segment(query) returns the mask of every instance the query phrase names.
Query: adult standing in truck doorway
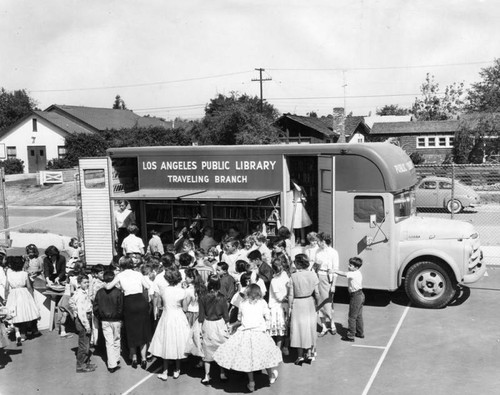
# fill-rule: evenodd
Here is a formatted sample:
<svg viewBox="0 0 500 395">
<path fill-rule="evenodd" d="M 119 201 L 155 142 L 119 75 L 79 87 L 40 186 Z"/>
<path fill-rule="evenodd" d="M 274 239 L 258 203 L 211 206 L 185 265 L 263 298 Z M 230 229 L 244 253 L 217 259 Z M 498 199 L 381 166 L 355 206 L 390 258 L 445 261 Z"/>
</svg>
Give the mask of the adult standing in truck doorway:
<svg viewBox="0 0 500 395">
<path fill-rule="evenodd" d="M 291 184 L 293 193 L 292 201 L 293 205 L 292 219 L 291 224 L 291 229 L 298 230 L 300 231 L 300 241 L 301 245 L 305 245 L 306 241 L 305 236 L 305 228 L 311 225 L 312 222 L 305 208 L 305 204 L 307 200 L 306 194 L 303 188 L 297 184 L 294 180 L 291 180 Z"/>
<path fill-rule="evenodd" d="M 136 221 L 134 212 L 129 208 L 129 202 L 125 200 L 119 200 L 117 203 L 118 207 L 114 214 L 116 231 L 117 232 L 116 249 L 118 256 L 123 256 L 122 242 L 129 234 L 128 229 L 127 231 L 128 226 L 135 224 Z"/>
</svg>

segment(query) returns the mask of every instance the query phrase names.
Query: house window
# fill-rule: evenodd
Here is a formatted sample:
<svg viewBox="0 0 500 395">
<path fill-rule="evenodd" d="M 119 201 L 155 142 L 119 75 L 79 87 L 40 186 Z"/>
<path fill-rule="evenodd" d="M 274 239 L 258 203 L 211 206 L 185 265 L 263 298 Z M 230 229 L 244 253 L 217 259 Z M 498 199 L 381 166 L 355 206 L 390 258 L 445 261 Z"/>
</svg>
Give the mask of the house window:
<svg viewBox="0 0 500 395">
<path fill-rule="evenodd" d="M 15 159 L 17 156 L 17 148 L 14 146 L 8 146 L 7 149 L 7 159 Z"/>
<path fill-rule="evenodd" d="M 416 148 L 453 148 L 454 136 L 441 136 L 431 136 L 417 137 L 416 144 Z"/>
<path fill-rule="evenodd" d="M 58 159 L 63 159 L 65 158 L 67 154 L 67 150 L 65 146 L 58 146 Z"/>
<path fill-rule="evenodd" d="M 33 132 L 37 132 L 37 119 L 32 119 Z"/>
</svg>

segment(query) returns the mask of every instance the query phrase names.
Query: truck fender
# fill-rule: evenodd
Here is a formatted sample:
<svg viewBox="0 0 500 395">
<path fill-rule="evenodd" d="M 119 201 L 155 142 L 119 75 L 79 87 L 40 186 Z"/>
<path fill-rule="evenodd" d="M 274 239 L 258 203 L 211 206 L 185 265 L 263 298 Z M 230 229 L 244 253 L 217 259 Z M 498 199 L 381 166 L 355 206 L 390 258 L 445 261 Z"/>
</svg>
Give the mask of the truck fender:
<svg viewBox="0 0 500 395">
<path fill-rule="evenodd" d="M 408 267 L 409 267 L 412 261 L 419 260 L 436 260 L 440 261 L 444 263 L 445 267 L 449 268 L 453 273 L 457 282 L 461 281 L 462 276 L 457 263 L 450 255 L 443 251 L 438 249 L 421 249 L 416 251 L 415 251 L 406 257 L 403 261 L 399 269 L 398 278 L 398 287 L 402 284 L 403 279 L 403 275 Z"/>
</svg>

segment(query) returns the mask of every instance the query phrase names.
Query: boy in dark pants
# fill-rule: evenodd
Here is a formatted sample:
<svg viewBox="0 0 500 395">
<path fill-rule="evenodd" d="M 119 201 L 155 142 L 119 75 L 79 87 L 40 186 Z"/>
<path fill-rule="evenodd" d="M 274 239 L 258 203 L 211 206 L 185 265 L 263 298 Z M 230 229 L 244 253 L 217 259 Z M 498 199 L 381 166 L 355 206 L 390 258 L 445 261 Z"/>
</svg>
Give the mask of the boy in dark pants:
<svg viewBox="0 0 500 395">
<path fill-rule="evenodd" d="M 225 262 L 219 262 L 216 269 L 220 279 L 220 288 L 219 292 L 225 297 L 229 307 L 232 298 L 237 291 L 236 287 L 236 283 L 233 277 L 228 274 L 228 264 Z"/>
<path fill-rule="evenodd" d="M 95 296 L 93 307 L 94 315 L 98 318 L 101 323 L 106 345 L 108 372 L 113 373 L 120 368 L 119 364 L 120 354 L 121 338 L 120 334 L 121 330 L 121 323 L 123 307 L 123 295 L 121 291 L 114 286 L 110 291 L 102 287 Z M 105 283 L 111 282 L 115 276 L 113 271 L 106 271 L 103 275 L 103 279 Z"/>
<path fill-rule="evenodd" d="M 89 363 L 90 357 L 90 345 L 92 310 L 92 304 L 88 295 L 89 279 L 87 275 L 83 274 L 77 277 L 77 280 L 79 287 L 71 298 L 69 302 L 75 316 L 75 325 L 78 336 L 78 348 L 76 358 L 76 373 L 85 373 L 94 371 L 96 369 L 96 365 Z"/>
<path fill-rule="evenodd" d="M 354 342 L 354 337 L 364 338 L 364 328 L 362 311 L 365 300 L 365 296 L 362 289 L 362 275 L 359 269 L 362 265 L 362 259 L 358 257 L 349 258 L 348 272 L 335 271 L 336 274 L 347 278 L 348 282 L 348 290 L 350 295 L 350 299 L 348 319 L 348 328 L 347 335 L 341 340 L 352 342 Z"/>
</svg>

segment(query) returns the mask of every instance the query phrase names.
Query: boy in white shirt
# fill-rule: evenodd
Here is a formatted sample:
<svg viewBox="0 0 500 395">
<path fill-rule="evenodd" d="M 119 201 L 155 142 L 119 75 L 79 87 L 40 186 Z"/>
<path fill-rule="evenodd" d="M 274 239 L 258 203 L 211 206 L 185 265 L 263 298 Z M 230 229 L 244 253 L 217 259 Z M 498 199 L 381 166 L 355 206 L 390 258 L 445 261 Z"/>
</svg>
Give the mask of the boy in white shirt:
<svg viewBox="0 0 500 395">
<path fill-rule="evenodd" d="M 89 363 L 90 359 L 91 316 L 92 308 L 92 304 L 88 293 L 89 283 L 89 279 L 87 275 L 83 274 L 78 276 L 77 280 L 79 287 L 71 298 L 69 304 L 73 311 L 75 316 L 75 326 L 79 336 L 78 343 L 78 348 L 76 358 L 76 373 L 86 373 L 94 371 L 96 369 L 96 365 Z"/>
<path fill-rule="evenodd" d="M 364 338 L 364 327 L 362 311 L 365 300 L 365 296 L 362 289 L 362 274 L 359 270 L 363 263 L 361 258 L 357 257 L 349 258 L 348 272 L 335 271 L 333 272 L 348 279 L 348 289 L 350 296 L 350 300 L 348 318 L 348 328 L 347 335 L 341 339 L 345 341 L 354 342 L 354 337 Z"/>
<path fill-rule="evenodd" d="M 121 246 L 123 250 L 123 254 L 126 256 L 132 254 L 137 254 L 144 255 L 144 244 L 142 239 L 136 236 L 139 232 L 137 225 L 131 225 L 127 228 L 129 235 L 123 241 Z"/>
</svg>

